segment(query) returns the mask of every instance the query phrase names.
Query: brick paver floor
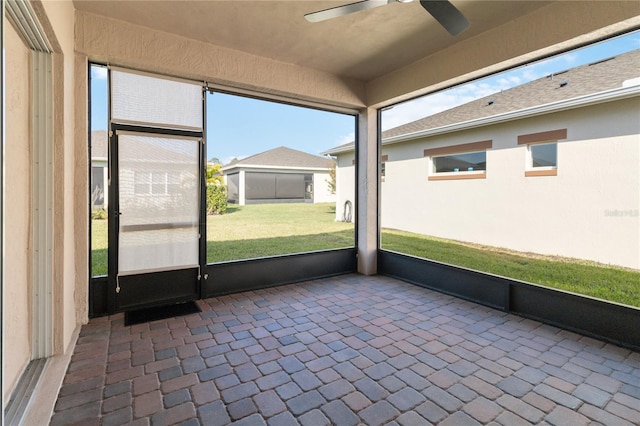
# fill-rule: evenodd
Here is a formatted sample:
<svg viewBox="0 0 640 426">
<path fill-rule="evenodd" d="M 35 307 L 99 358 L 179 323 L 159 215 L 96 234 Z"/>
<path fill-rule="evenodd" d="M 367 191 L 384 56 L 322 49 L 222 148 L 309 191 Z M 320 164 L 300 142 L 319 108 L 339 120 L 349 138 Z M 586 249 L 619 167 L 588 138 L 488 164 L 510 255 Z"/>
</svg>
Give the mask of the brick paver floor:
<svg viewBox="0 0 640 426">
<path fill-rule="evenodd" d="M 51 424 L 220 425 L 329 425 L 415 425 L 430 424 L 453 425 L 495 424 L 512 425 L 535 423 L 579 425 L 584 424 L 624 425 L 640 423 L 640 353 L 384 277 L 349 275 L 198 301 L 203 311 L 199 314 L 125 327 L 122 314 L 94 319 L 83 327 L 57 401 Z"/>
</svg>

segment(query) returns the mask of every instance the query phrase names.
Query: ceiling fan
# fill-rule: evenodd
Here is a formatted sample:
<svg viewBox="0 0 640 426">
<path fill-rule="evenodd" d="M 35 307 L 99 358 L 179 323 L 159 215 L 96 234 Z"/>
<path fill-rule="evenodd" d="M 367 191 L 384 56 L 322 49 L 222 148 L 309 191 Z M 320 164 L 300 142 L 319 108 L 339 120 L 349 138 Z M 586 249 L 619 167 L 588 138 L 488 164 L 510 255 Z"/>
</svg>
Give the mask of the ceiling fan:
<svg viewBox="0 0 640 426">
<path fill-rule="evenodd" d="M 469 22 L 455 6 L 446 0 L 420 0 L 421 6 L 429 13 L 453 36 L 457 35 L 464 31 L 469 26 Z M 414 0 L 365 0 L 324 10 L 307 14 L 304 17 L 311 22 L 318 22 L 377 7 L 383 6 L 395 2 L 408 3 Z"/>
</svg>

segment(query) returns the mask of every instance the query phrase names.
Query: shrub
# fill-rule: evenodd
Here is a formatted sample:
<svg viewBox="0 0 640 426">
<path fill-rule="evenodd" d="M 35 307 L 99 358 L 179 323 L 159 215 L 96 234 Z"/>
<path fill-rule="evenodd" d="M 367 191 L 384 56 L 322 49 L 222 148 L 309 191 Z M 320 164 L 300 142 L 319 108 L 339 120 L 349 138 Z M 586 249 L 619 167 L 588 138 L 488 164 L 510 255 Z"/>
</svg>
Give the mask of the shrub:
<svg viewBox="0 0 640 426">
<path fill-rule="evenodd" d="M 208 184 L 206 187 L 206 209 L 208 215 L 213 214 L 224 214 L 227 209 L 227 195 L 226 186 L 219 184 Z"/>
</svg>

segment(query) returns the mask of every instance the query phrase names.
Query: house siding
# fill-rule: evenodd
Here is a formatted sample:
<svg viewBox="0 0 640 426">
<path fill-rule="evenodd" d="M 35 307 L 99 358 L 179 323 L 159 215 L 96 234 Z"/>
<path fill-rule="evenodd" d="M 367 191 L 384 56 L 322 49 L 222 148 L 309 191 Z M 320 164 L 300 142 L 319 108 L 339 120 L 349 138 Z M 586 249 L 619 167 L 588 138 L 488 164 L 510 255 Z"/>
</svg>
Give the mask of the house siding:
<svg viewBox="0 0 640 426">
<path fill-rule="evenodd" d="M 337 157 L 336 170 L 336 220 L 341 221 L 345 220 L 345 206 L 349 201 L 351 204 L 351 222 L 355 222 L 355 206 L 356 202 L 355 197 L 356 195 L 355 184 L 356 175 L 354 162 L 355 156 L 353 152 L 345 155 L 340 155 Z"/>
<path fill-rule="evenodd" d="M 640 97 L 628 99 L 437 136 L 385 146 L 382 153 L 388 156 L 385 181 L 381 183 L 381 227 L 527 252 L 576 258 L 640 269 L 640 219 L 637 212 L 640 207 L 640 124 L 637 119 L 637 112 L 640 108 Z M 468 143 L 480 140 L 493 140 L 493 146 L 487 153 L 487 170 L 485 179 L 429 181 L 430 157 L 423 157 L 424 150 Z M 525 177 L 527 145 L 518 145 L 518 136 L 567 128 L 567 139 L 558 141 L 557 155 L 558 159 L 557 176 Z M 354 184 L 340 180 L 346 177 L 353 154 L 339 155 L 338 192 Z"/>
</svg>

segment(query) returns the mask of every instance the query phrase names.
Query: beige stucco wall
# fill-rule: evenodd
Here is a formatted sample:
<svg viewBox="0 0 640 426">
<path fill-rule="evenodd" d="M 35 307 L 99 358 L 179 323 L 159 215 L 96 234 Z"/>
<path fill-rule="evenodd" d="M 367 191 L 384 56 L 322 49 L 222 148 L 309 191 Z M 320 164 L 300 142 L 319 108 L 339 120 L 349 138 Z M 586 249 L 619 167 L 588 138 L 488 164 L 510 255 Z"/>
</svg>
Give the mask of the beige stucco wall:
<svg viewBox="0 0 640 426">
<path fill-rule="evenodd" d="M 640 98 L 629 99 L 428 138 L 414 142 L 384 147 L 382 152 L 390 157 L 386 165 L 386 177 L 381 189 L 381 222 L 384 227 L 528 252 L 577 258 L 640 269 L 640 123 L 636 117 L 640 107 Z M 429 159 L 423 156 L 423 149 L 480 141 L 493 139 L 493 149 L 487 151 L 487 179 L 428 181 Z M 517 137 L 520 135 L 567 128 L 568 138 L 558 143 L 558 176 L 525 177 L 526 146 L 517 146 Z"/>
<path fill-rule="evenodd" d="M 5 172 L 5 222 L 11 226 L 5 226 L 4 254 L 3 301 L 3 352 L 2 356 L 3 380 L 3 400 L 6 405 L 10 393 L 31 356 L 30 301 L 30 206 L 31 183 L 30 178 L 30 141 L 29 130 L 30 114 L 29 105 L 30 69 L 30 52 L 7 19 L 3 16 L 4 42 L 6 69 L 5 103 L 6 107 Z"/>
<path fill-rule="evenodd" d="M 238 51 L 107 18 L 80 11 L 76 15 L 76 50 L 96 61 L 203 81 L 235 88 L 288 97 L 300 100 L 360 109 L 365 103 L 364 83 L 357 80 L 337 77 L 331 74 Z"/>
<path fill-rule="evenodd" d="M 54 168 L 54 266 L 54 353 L 60 353 L 68 347 L 77 324 L 76 317 L 76 279 L 75 266 L 77 261 L 75 253 L 76 225 L 74 207 L 76 196 L 84 196 L 81 192 L 76 193 L 74 171 L 76 166 L 74 157 L 75 93 L 74 19 L 75 11 L 71 0 L 47 1 L 41 3 L 47 22 L 48 36 L 54 41 L 53 70 L 54 150 L 53 154 Z"/>
<path fill-rule="evenodd" d="M 89 274 L 89 216 L 81 213 L 86 210 L 87 206 L 90 202 L 89 191 L 89 180 L 86 166 L 90 162 L 87 148 L 88 122 L 88 105 L 84 100 L 88 99 L 88 64 L 87 57 L 76 53 L 74 76 L 75 80 L 74 125 L 74 140 L 75 144 L 74 155 L 74 192 L 75 232 L 74 250 L 75 268 L 75 289 L 76 323 L 83 324 L 88 321 L 89 308 L 88 304 L 89 296 L 88 280 Z M 104 166 L 105 208 L 108 204 L 108 172 L 105 159 Z"/>
</svg>

